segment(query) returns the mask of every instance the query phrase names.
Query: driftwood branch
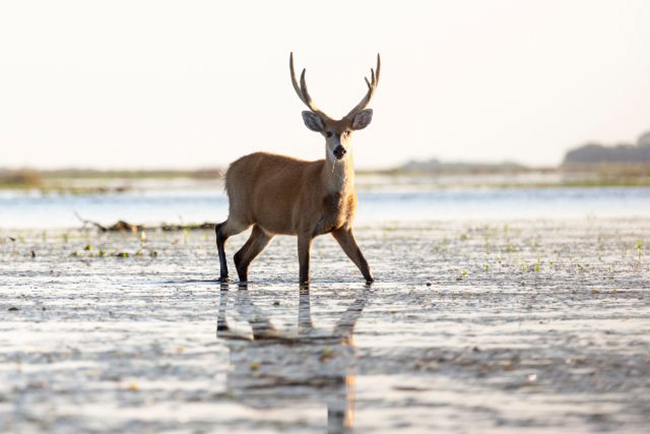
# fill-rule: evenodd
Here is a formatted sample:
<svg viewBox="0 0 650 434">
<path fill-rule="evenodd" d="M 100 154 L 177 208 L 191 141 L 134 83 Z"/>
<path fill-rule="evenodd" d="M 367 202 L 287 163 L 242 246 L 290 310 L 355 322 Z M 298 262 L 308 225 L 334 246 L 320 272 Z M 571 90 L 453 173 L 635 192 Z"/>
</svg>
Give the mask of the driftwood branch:
<svg viewBox="0 0 650 434">
<path fill-rule="evenodd" d="M 127 222 L 121 220 L 114 224 L 110 226 L 105 226 L 95 221 L 89 220 L 82 217 L 75 211 L 74 212 L 75 216 L 81 221 L 85 228 L 87 225 L 91 225 L 95 227 L 102 232 L 116 232 L 127 231 L 136 232 L 140 230 L 145 228 L 141 225 L 134 225 Z"/>
<path fill-rule="evenodd" d="M 108 227 L 104 226 L 97 222 L 86 219 L 80 216 L 80 215 L 75 209 L 74 213 L 78 220 L 80 220 L 83 225 L 84 229 L 87 225 L 90 225 L 94 226 L 102 232 L 104 232 L 108 231 Z"/>
<path fill-rule="evenodd" d="M 137 232 L 146 229 L 160 229 L 164 231 L 201 230 L 214 229 L 215 223 L 206 222 L 201 224 L 189 225 L 163 224 L 159 226 L 146 227 L 143 225 L 135 225 L 122 220 L 120 220 L 116 223 L 110 226 L 103 225 L 95 221 L 86 219 L 81 216 L 75 211 L 73 212 L 79 221 L 83 224 L 83 228 L 89 226 L 93 226 L 101 232 Z"/>
</svg>

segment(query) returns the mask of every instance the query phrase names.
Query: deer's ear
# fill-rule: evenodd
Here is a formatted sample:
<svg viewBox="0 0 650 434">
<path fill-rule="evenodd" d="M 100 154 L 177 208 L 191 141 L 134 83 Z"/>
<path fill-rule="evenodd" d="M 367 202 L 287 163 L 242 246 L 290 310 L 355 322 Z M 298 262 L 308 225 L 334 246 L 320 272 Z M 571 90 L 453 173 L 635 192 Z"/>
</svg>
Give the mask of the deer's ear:
<svg viewBox="0 0 650 434">
<path fill-rule="evenodd" d="M 365 109 L 355 115 L 352 121 L 352 130 L 360 130 L 366 128 L 371 122 L 373 113 L 373 109 Z"/>
<path fill-rule="evenodd" d="M 306 126 L 311 130 L 317 132 L 322 132 L 324 129 L 324 124 L 321 118 L 316 114 L 310 111 L 303 111 L 302 114 L 303 120 Z"/>
</svg>

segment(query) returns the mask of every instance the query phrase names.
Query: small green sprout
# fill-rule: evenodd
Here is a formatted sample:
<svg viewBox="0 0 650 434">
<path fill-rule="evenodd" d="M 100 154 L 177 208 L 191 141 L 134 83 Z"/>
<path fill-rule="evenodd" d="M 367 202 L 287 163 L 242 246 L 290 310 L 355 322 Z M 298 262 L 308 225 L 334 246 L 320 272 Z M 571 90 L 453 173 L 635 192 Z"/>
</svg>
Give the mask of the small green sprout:
<svg viewBox="0 0 650 434">
<path fill-rule="evenodd" d="M 333 356 L 333 352 L 332 348 L 329 347 L 325 347 L 322 352 L 321 355 L 320 359 L 322 362 L 327 360 L 331 358 Z"/>
</svg>

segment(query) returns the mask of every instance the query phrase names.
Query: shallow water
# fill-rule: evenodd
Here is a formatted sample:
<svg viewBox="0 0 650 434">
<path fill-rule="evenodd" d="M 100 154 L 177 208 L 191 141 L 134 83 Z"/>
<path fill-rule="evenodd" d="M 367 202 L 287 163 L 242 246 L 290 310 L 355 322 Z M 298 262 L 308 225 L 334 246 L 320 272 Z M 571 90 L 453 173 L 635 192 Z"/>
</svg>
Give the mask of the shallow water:
<svg viewBox="0 0 650 434">
<path fill-rule="evenodd" d="M 531 218 L 549 218 L 558 219 L 588 217 L 622 217 L 650 215 L 650 187 L 564 188 L 457 188 L 422 190 L 405 184 L 398 189 L 364 190 L 359 191 L 359 207 L 357 218 L 358 223 L 372 223 L 390 221 L 413 221 L 457 219 L 496 220 Z M 166 188 L 155 187 L 118 194 L 60 195 L 9 191 L 0 192 L 0 228 L 55 228 L 80 227 L 80 222 L 75 215 L 75 211 L 85 218 L 109 225 L 121 219 L 137 224 L 222 222 L 227 216 L 227 198 L 217 184 L 205 186 Z"/>
<path fill-rule="evenodd" d="M 650 268 L 647 256 L 648 218 L 592 218 L 487 222 L 449 221 L 359 225 L 355 233 L 378 281 L 369 288 L 330 237 L 317 238 L 313 252 L 313 281 L 308 291 L 298 289 L 295 238 L 279 236 L 251 268 L 249 286 L 216 284 L 217 259 L 210 231 L 186 233 L 148 232 L 145 244 L 139 236 L 75 231 L 0 231 L 0 432 L 139 432 L 297 432 L 455 432 L 645 432 L 650 420 Z M 246 239 L 244 235 L 233 238 L 228 247 L 229 258 Z"/>
</svg>

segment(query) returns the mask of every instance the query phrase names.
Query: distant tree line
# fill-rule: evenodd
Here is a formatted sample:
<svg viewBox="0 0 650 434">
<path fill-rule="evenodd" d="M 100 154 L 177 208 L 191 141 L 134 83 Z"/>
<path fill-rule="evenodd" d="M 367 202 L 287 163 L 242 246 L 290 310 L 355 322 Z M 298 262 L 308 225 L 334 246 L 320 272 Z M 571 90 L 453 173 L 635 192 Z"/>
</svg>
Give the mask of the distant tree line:
<svg viewBox="0 0 650 434">
<path fill-rule="evenodd" d="M 568 151 L 565 156 L 564 164 L 583 163 L 637 163 L 650 164 L 650 131 L 639 137 L 635 145 L 629 144 L 621 144 L 614 146 L 607 146 L 596 143 L 589 143 L 578 148 Z"/>
<path fill-rule="evenodd" d="M 0 168 L 0 187 L 33 187 L 37 186 L 42 182 L 41 175 L 38 171 L 30 169 L 17 169 L 13 170 Z"/>
<path fill-rule="evenodd" d="M 516 173 L 528 171 L 528 168 L 520 164 L 512 162 L 490 163 L 456 162 L 442 162 L 435 158 L 423 161 L 413 160 L 389 171 L 395 173 L 407 173 L 411 174 L 428 173 L 437 173 L 435 174 L 450 173 L 478 174 L 495 173 Z"/>
</svg>

